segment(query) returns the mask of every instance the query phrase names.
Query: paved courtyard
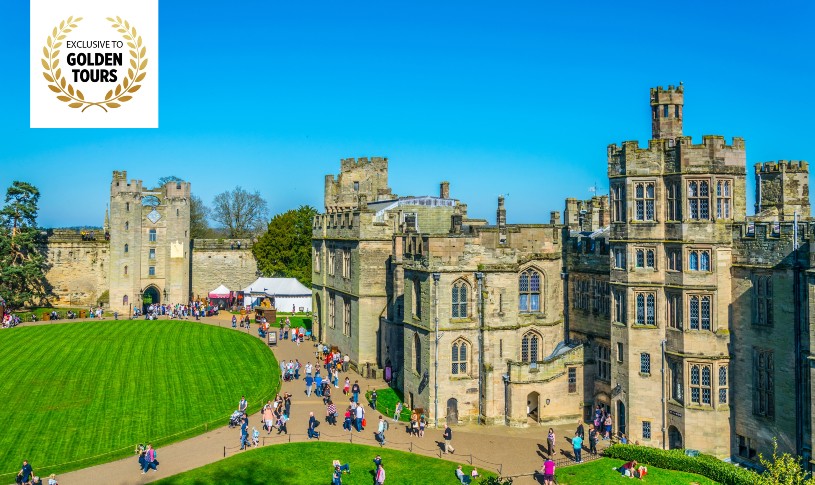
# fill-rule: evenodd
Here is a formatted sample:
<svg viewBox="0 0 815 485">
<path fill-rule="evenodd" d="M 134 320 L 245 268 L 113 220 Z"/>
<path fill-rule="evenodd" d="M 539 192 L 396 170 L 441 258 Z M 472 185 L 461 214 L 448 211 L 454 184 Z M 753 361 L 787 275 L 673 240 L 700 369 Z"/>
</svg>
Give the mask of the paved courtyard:
<svg viewBox="0 0 815 485">
<path fill-rule="evenodd" d="M 239 429 L 229 429 L 226 425 L 201 435 L 170 445 L 158 448 L 160 466 L 157 473 L 152 471 L 141 476 L 136 456 L 63 474 L 59 477 L 61 485 L 77 485 L 90 483 L 129 484 L 145 483 L 196 468 L 239 453 Z M 455 454 L 441 456 L 441 458 L 469 463 L 481 469 L 500 471 L 506 476 L 524 475 L 539 470 L 544 457 L 547 427 L 513 428 L 498 426 L 468 425 L 453 427 L 453 442 Z M 325 408 L 320 397 L 305 395 L 303 379 L 283 383 L 281 391 L 292 394 L 292 415 L 288 426 L 289 436 L 272 434 L 268 436 L 262 430 L 259 413 L 250 416 L 250 425 L 261 430 L 262 446 L 307 440 L 306 431 L 309 412 L 313 411 L 321 422 L 321 441 L 348 442 L 378 446 L 373 437 L 378 414 L 367 407 L 366 418 L 369 425 L 362 433 L 343 431 L 340 420 L 335 428 L 324 422 Z M 440 445 L 443 441 L 439 430 L 428 428 L 422 438 L 410 436 L 403 425 L 392 424 L 386 435 L 388 448 L 440 457 Z M 309 342 L 298 345 L 285 340 L 272 348 L 278 360 L 298 359 L 303 363 L 314 360 L 314 344 Z M 574 434 L 575 425 L 555 427 L 557 438 L 557 456 L 562 459 L 571 455 L 571 444 L 565 438 Z M 353 372 L 348 372 L 352 382 L 358 379 L 363 391 L 387 387 L 386 382 L 364 378 Z M 218 317 L 203 319 L 202 323 L 231 328 L 231 314 L 223 313 Z M 345 400 L 340 389 L 332 389 L 332 397 L 341 413 L 345 408 Z M 539 483 L 530 476 L 524 476 L 514 479 L 517 484 Z M 257 337 L 257 327 L 253 325 L 250 334 Z M 43 325 L 49 322 L 24 323 L 24 325 Z M 327 470 L 333 457 L 325 457 Z M 236 407 L 240 396 L 235 395 Z M 451 463 L 451 477 L 455 467 Z M 224 425 L 229 420 L 225 414 Z M 236 331 L 247 331 L 239 327 Z"/>
</svg>

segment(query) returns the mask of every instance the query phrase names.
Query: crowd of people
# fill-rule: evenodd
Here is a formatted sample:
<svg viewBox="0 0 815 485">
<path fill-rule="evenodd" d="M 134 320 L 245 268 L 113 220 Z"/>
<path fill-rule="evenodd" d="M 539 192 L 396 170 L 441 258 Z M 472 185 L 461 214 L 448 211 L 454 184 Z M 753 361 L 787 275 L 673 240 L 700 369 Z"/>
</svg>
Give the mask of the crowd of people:
<svg viewBox="0 0 815 485">
<path fill-rule="evenodd" d="M 198 320 L 203 317 L 218 315 L 220 308 L 216 305 L 201 301 L 192 301 L 187 304 L 149 304 L 144 312 L 138 308 L 134 309 L 132 318 L 136 319 L 142 316 L 148 320 L 155 320 L 165 315 L 168 319 L 175 319 L 186 320 L 192 318 Z"/>
</svg>

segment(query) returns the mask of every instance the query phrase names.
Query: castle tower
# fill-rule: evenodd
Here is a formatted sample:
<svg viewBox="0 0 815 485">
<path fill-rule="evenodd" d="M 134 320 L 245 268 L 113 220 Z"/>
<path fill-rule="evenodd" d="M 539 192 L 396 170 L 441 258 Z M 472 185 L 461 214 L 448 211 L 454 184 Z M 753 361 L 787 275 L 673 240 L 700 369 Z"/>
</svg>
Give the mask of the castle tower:
<svg viewBox="0 0 815 485">
<path fill-rule="evenodd" d="M 680 81 L 678 88 L 671 85 L 666 89 L 659 87 L 650 89 L 650 102 L 652 113 L 652 139 L 665 139 L 674 140 L 683 136 L 682 127 L 683 106 L 684 102 L 683 85 Z"/>
<path fill-rule="evenodd" d="M 325 179 L 325 192 L 324 203 L 326 212 L 339 212 L 357 207 L 360 196 L 364 195 L 369 203 L 394 198 L 388 185 L 388 159 L 381 157 L 359 157 L 358 159 L 350 158 L 341 160 L 341 171 L 336 178 L 332 175 L 327 175 Z"/>
<path fill-rule="evenodd" d="M 110 256 L 109 273 L 111 309 L 122 314 L 127 314 L 150 303 L 186 303 L 189 298 L 189 233 L 190 216 L 189 212 L 190 186 L 189 182 L 169 182 L 164 186 L 149 190 L 145 189 L 141 180 L 127 180 L 127 171 L 114 171 L 111 184 L 109 221 L 110 243 Z"/>
<path fill-rule="evenodd" d="M 809 218 L 811 211 L 809 197 L 809 186 L 808 163 L 804 161 L 782 161 L 755 164 L 756 186 L 756 202 L 755 207 L 757 215 L 776 218 L 780 221 L 792 221 L 796 212 L 800 218 Z"/>
</svg>

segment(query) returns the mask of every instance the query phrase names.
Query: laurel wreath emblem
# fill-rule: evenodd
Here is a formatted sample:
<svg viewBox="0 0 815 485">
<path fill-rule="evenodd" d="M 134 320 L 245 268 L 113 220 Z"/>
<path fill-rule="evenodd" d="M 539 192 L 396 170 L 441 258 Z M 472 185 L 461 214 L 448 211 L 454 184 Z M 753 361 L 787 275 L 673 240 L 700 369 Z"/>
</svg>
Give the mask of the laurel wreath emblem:
<svg viewBox="0 0 815 485">
<path fill-rule="evenodd" d="M 115 88 L 108 91 L 103 101 L 92 101 L 86 100 L 82 92 L 71 85 L 62 74 L 58 59 L 59 49 L 68 33 L 77 28 L 78 24 L 83 18 L 70 16 L 54 28 L 43 49 L 44 58 L 40 60 L 45 70 L 42 74 L 49 83 L 48 88 L 57 94 L 57 99 L 68 104 L 70 108 L 82 108 L 82 112 L 93 105 L 107 112 L 108 108 L 113 109 L 121 107 L 123 103 L 132 99 L 131 94 L 137 92 L 141 87 L 141 83 L 146 75 L 146 68 L 148 61 L 146 57 L 146 48 L 143 44 L 142 37 L 138 35 L 136 28 L 118 16 L 114 18 L 106 18 L 123 38 L 129 48 L 131 57 L 127 75 Z"/>
</svg>

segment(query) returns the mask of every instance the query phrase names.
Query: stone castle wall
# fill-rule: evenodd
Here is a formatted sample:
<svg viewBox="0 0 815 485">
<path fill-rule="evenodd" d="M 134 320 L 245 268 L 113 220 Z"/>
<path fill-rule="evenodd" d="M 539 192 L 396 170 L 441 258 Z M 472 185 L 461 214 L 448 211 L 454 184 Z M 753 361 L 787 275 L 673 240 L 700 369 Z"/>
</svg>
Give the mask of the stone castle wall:
<svg viewBox="0 0 815 485">
<path fill-rule="evenodd" d="M 191 297 L 196 298 L 202 298 L 218 286 L 223 284 L 233 291 L 241 290 L 256 280 L 257 263 L 251 251 L 252 245 L 251 240 L 217 239 L 196 239 L 192 241 Z"/>
<path fill-rule="evenodd" d="M 51 303 L 58 306 L 82 307 L 95 305 L 102 293 L 108 289 L 109 243 L 104 238 L 104 234 L 99 234 L 96 239 L 83 238 L 79 231 L 67 230 L 54 230 L 48 236 L 45 251 L 49 267 L 46 273 L 46 279 L 52 285 L 53 296 Z"/>
</svg>

